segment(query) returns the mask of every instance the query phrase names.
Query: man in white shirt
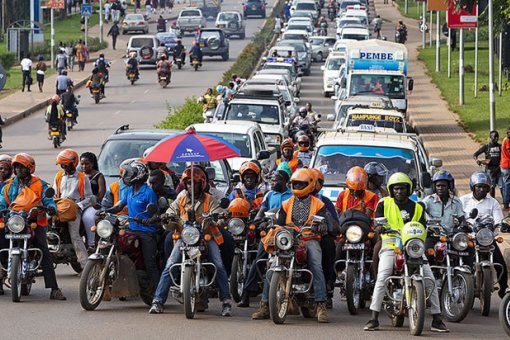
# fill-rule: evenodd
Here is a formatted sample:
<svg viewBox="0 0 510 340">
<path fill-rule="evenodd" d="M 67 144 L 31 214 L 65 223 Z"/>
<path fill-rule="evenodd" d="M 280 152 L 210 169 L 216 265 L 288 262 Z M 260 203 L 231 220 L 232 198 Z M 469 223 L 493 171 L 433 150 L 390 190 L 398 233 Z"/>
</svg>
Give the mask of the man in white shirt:
<svg viewBox="0 0 510 340">
<path fill-rule="evenodd" d="M 459 198 L 463 204 L 464 212 L 465 216 L 468 218 L 471 211 L 476 208 L 478 211 L 478 217 L 491 216 L 493 219 L 495 224 L 500 224 L 504 217 L 500 206 L 497 200 L 490 196 L 488 194 L 491 188 L 491 181 L 489 175 L 482 171 L 477 171 L 472 174 L 470 180 L 470 186 L 472 193 L 465 195 Z M 495 268 L 500 278 L 499 283 L 500 288 L 498 294 L 502 299 L 508 286 L 507 279 L 508 281 L 507 267 L 500 249 L 496 242 L 494 242 L 495 248 L 493 255 L 493 262 L 498 263 L 503 267 L 495 266 Z"/>
<path fill-rule="evenodd" d="M 30 54 L 26 54 L 28 55 L 22 59 L 20 63 L 22 71 L 22 92 L 24 92 L 25 88 L 26 84 L 28 88 L 28 92 L 31 92 L 30 87 L 32 82 L 31 73 L 32 66 L 32 62 L 30 58 Z"/>
</svg>

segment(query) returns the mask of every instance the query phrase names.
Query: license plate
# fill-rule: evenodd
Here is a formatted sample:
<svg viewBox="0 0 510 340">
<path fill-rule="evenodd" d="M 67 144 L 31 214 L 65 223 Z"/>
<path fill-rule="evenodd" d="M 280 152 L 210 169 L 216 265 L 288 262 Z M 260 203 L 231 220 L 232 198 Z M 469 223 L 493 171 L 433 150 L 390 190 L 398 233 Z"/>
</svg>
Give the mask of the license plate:
<svg viewBox="0 0 510 340">
<path fill-rule="evenodd" d="M 166 80 L 166 77 L 160 77 L 161 80 Z"/>
<path fill-rule="evenodd" d="M 252 10 L 256 10 L 257 9 L 256 6 L 252 6 Z"/>
<path fill-rule="evenodd" d="M 60 132 L 56 131 L 58 132 L 53 132 L 52 130 L 51 135 L 52 136 L 59 136 L 60 134 Z"/>
<path fill-rule="evenodd" d="M 28 239 L 32 236 L 28 234 L 8 234 L 4 236 L 6 237 L 4 238 L 9 239 Z"/>
<path fill-rule="evenodd" d="M 344 249 L 364 249 L 364 244 L 345 244 L 344 247 Z"/>
<path fill-rule="evenodd" d="M 205 43 L 201 42 L 200 45 L 200 47 L 205 47 Z"/>
</svg>

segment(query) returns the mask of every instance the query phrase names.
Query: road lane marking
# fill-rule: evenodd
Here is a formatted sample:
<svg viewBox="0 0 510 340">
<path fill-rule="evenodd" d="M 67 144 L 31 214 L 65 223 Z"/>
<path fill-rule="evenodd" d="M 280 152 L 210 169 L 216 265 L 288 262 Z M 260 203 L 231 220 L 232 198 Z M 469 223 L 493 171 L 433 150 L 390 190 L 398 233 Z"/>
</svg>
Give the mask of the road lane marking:
<svg viewBox="0 0 510 340">
<path fill-rule="evenodd" d="M 149 91 L 149 89 L 146 89 L 144 92 L 144 94 L 147 94 Z"/>
<path fill-rule="evenodd" d="M 119 110 L 115 112 L 114 115 L 114 116 L 118 115 L 121 111 Z"/>
</svg>

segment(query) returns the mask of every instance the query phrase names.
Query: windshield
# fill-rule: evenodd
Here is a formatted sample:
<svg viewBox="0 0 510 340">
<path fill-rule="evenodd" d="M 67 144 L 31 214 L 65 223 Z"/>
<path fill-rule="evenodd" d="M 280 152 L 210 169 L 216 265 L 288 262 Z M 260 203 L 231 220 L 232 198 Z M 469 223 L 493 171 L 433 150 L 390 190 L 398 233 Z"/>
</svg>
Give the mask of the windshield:
<svg viewBox="0 0 510 340">
<path fill-rule="evenodd" d="M 180 16 L 183 17 L 198 17 L 200 16 L 200 12 L 198 11 L 183 11 Z"/>
<path fill-rule="evenodd" d="M 301 34 L 284 34 L 283 39 L 286 40 L 305 40 L 307 39 L 305 35 Z"/>
<path fill-rule="evenodd" d="M 388 170 L 387 178 L 396 172 L 402 172 L 407 174 L 412 179 L 417 179 L 417 170 L 413 152 L 411 150 L 387 147 L 368 146 L 334 145 L 332 146 L 323 146 L 319 148 L 313 167 L 321 170 L 325 175 L 325 186 L 335 186 L 345 183 L 345 176 L 348 170 L 355 166 L 359 166 L 363 167 L 368 163 L 373 161 L 384 164 Z"/>
<path fill-rule="evenodd" d="M 316 7 L 315 3 L 298 3 L 296 6 L 296 10 L 303 10 L 312 11 L 316 11 Z"/>
<path fill-rule="evenodd" d="M 362 40 L 368 40 L 368 35 L 358 34 L 351 34 L 345 33 L 347 34 L 342 34 L 341 39 L 346 40 L 346 39 L 353 40 L 361 41 Z"/>
<path fill-rule="evenodd" d="M 158 32 L 157 37 L 160 42 L 164 42 L 173 40 L 177 40 L 177 36 L 173 33 L 159 33 Z"/>
<path fill-rule="evenodd" d="M 292 30 L 303 30 L 310 31 L 310 26 L 306 25 L 298 24 L 289 24 L 287 27 L 287 29 Z"/>
<path fill-rule="evenodd" d="M 203 40 L 208 40 L 209 38 L 213 37 L 217 39 L 221 39 L 219 31 L 202 31 L 200 35 L 200 39 Z"/>
<path fill-rule="evenodd" d="M 369 114 L 358 113 L 349 115 L 347 120 L 346 127 L 358 127 L 361 125 L 368 125 L 381 128 L 389 128 L 393 129 L 397 132 L 404 133 L 404 123 L 402 117 L 392 115 L 376 114 Z"/>
<path fill-rule="evenodd" d="M 240 150 L 240 157 L 250 158 L 252 157 L 251 140 L 250 136 L 248 135 L 233 133 L 223 132 L 225 133 L 215 132 L 207 132 L 224 139 L 235 146 Z"/>
<path fill-rule="evenodd" d="M 240 104 L 234 103 L 229 106 L 227 113 L 227 120 L 239 120 L 250 121 L 265 124 L 279 124 L 280 120 L 278 106 L 274 105 L 256 104 Z"/>
<path fill-rule="evenodd" d="M 153 38 L 133 38 L 131 41 L 131 48 L 140 48 L 143 46 L 155 47 L 154 46 L 154 42 Z"/>
<path fill-rule="evenodd" d="M 302 43 L 298 41 L 293 43 L 289 42 L 283 42 L 278 45 L 283 46 L 289 46 L 294 47 L 294 49 L 298 52 L 304 52 L 306 51 L 306 47 L 305 44 Z"/>
<path fill-rule="evenodd" d="M 330 58 L 327 64 L 327 70 L 339 70 L 341 66 L 345 63 L 345 58 Z"/>
<path fill-rule="evenodd" d="M 144 151 L 158 142 L 158 140 L 151 140 L 149 139 L 145 140 L 126 139 L 122 140 L 108 140 L 101 150 L 98 160 L 99 171 L 105 176 L 114 176 L 119 177 L 119 166 L 123 160 L 133 158 L 142 157 Z"/>
<path fill-rule="evenodd" d="M 338 26 L 339 27 L 343 27 L 356 25 L 361 23 L 361 21 L 359 20 L 350 19 L 348 20 L 343 20 L 339 21 Z"/>
<path fill-rule="evenodd" d="M 313 38 L 315 39 L 311 39 L 310 44 L 311 42 L 311 45 L 317 46 L 322 45 L 322 44 L 324 40 L 325 39 Z"/>
<path fill-rule="evenodd" d="M 357 1 L 342 1 L 340 5 L 340 6 L 341 9 L 345 9 L 349 6 L 358 5 L 362 5 Z"/>
<path fill-rule="evenodd" d="M 228 21 L 226 22 L 233 21 L 237 21 L 238 19 L 238 15 L 235 13 L 221 13 L 219 16 L 218 21 Z"/>
<path fill-rule="evenodd" d="M 403 75 L 366 74 L 352 74 L 350 84 L 350 96 L 359 95 L 359 94 L 382 95 L 389 97 L 391 99 L 405 99 L 405 84 Z"/>
<path fill-rule="evenodd" d="M 282 63 L 283 64 L 265 64 L 263 68 L 265 70 L 277 69 L 278 70 L 289 70 L 292 75 L 294 75 L 294 71 L 293 67 L 289 67 L 289 66 Z"/>
<path fill-rule="evenodd" d="M 129 14 L 131 15 L 127 15 L 126 14 L 125 21 L 144 21 L 144 19 L 143 15 L 135 14 Z"/>
</svg>

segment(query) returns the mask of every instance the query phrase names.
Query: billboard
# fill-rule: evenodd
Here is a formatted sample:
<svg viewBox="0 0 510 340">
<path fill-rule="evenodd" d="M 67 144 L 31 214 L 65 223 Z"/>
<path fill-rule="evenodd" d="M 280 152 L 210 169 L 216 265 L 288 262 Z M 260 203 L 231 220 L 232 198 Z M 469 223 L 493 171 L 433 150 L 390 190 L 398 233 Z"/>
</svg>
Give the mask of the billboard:
<svg viewBox="0 0 510 340">
<path fill-rule="evenodd" d="M 448 9 L 448 1 L 446 0 L 428 0 L 427 3 L 427 11 L 447 11 Z"/>
<path fill-rule="evenodd" d="M 450 0 L 447 16 L 447 23 L 449 28 L 477 28 L 478 17 L 477 12 L 476 3 L 473 3 L 472 11 L 467 11 L 466 8 L 462 8 L 460 11 L 456 11 L 454 2 Z"/>
</svg>

